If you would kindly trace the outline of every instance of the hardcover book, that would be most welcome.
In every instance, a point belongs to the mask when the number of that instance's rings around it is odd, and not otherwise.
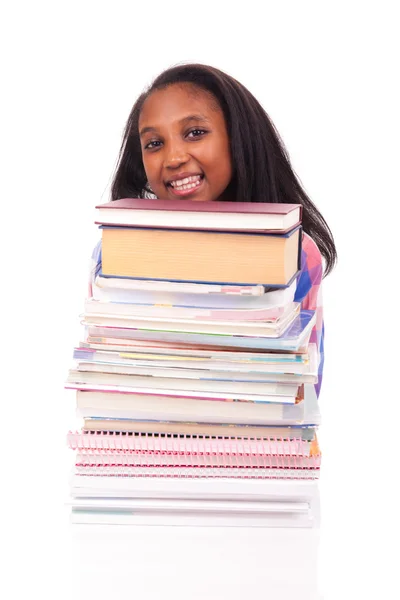
[[[96,206],[96,224],[107,225],[118,225],[142,227],[186,228],[247,231],[272,231],[284,233],[293,228],[301,222],[302,206],[298,204],[272,203],[226,202],[217,201],[195,202],[183,200],[175,200],[124,198]]]
[[[284,234],[233,232],[125,227],[102,227],[102,272],[104,276],[209,284],[252,285],[260,285],[270,287],[286,287],[290,285],[300,270],[302,230],[301,225]]]

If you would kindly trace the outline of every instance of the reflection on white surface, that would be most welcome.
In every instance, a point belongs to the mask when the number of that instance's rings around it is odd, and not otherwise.
[[[72,524],[71,530],[77,598],[101,598],[180,599],[243,599],[252,596],[259,598],[319,600],[317,580],[317,563],[319,536],[319,529],[223,527],[125,526],[81,525]]]

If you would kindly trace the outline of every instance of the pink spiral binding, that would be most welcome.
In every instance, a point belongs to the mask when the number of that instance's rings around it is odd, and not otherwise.
[[[167,453],[144,453],[136,451],[127,452],[123,451],[111,451],[96,449],[86,449],[79,452],[76,459],[76,466],[117,467],[163,467],[224,468],[249,469],[265,468],[284,469],[320,469],[320,456],[305,457],[301,456],[267,455],[257,456],[245,454],[241,455],[205,454],[181,453],[177,454]]]
[[[224,438],[185,435],[181,436],[164,436],[145,433],[138,435],[122,435],[115,432],[99,432],[93,433],[85,432],[69,432],[67,438],[68,445],[71,449],[80,451],[93,449],[94,450],[137,452],[154,454],[195,455],[220,455],[233,457],[238,455],[261,456],[275,455],[280,456],[306,457],[310,455],[311,442],[299,438],[287,439],[274,437],[261,439],[236,437]]]

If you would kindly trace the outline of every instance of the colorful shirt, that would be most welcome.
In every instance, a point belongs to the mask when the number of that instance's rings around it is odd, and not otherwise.
[[[310,343],[316,343],[319,357],[318,377],[318,381],[315,385],[317,399],[321,389],[324,360],[324,328],[321,285],[323,274],[323,270],[322,257],[319,248],[309,235],[303,232],[301,264],[301,270],[297,280],[297,286],[294,300],[301,303],[301,308],[316,311],[316,324],[311,332]]]
[[[322,304],[322,294],[321,285],[323,273],[322,256],[316,244],[309,235],[303,232],[301,264],[301,270],[297,279],[297,286],[294,300],[301,303],[301,308],[316,311],[316,324],[311,332],[310,342],[317,344],[319,358],[318,377],[318,381],[315,385],[316,394],[318,399],[321,386],[324,361],[324,328]],[[88,295],[92,297],[92,292],[95,279],[101,269],[101,241],[96,245],[91,258]]]

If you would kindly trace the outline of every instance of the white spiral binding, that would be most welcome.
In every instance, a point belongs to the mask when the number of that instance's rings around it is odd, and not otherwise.
[[[223,479],[273,479],[280,480],[284,479],[311,480],[316,480],[319,476],[319,469],[297,469],[251,468],[245,469],[229,468],[177,467],[179,468],[141,467],[106,467],[75,466],[75,475],[80,476],[122,477],[126,478],[130,477],[157,478],[187,478],[194,479],[205,478],[210,479],[214,478]]]
[[[145,453],[134,451],[129,452],[123,451],[108,451],[96,449],[80,451],[76,458],[76,464],[82,466],[143,467],[175,467],[244,468],[307,469],[320,469],[320,457],[316,456],[307,457],[299,456],[265,455],[260,456],[244,455],[201,454]]]

